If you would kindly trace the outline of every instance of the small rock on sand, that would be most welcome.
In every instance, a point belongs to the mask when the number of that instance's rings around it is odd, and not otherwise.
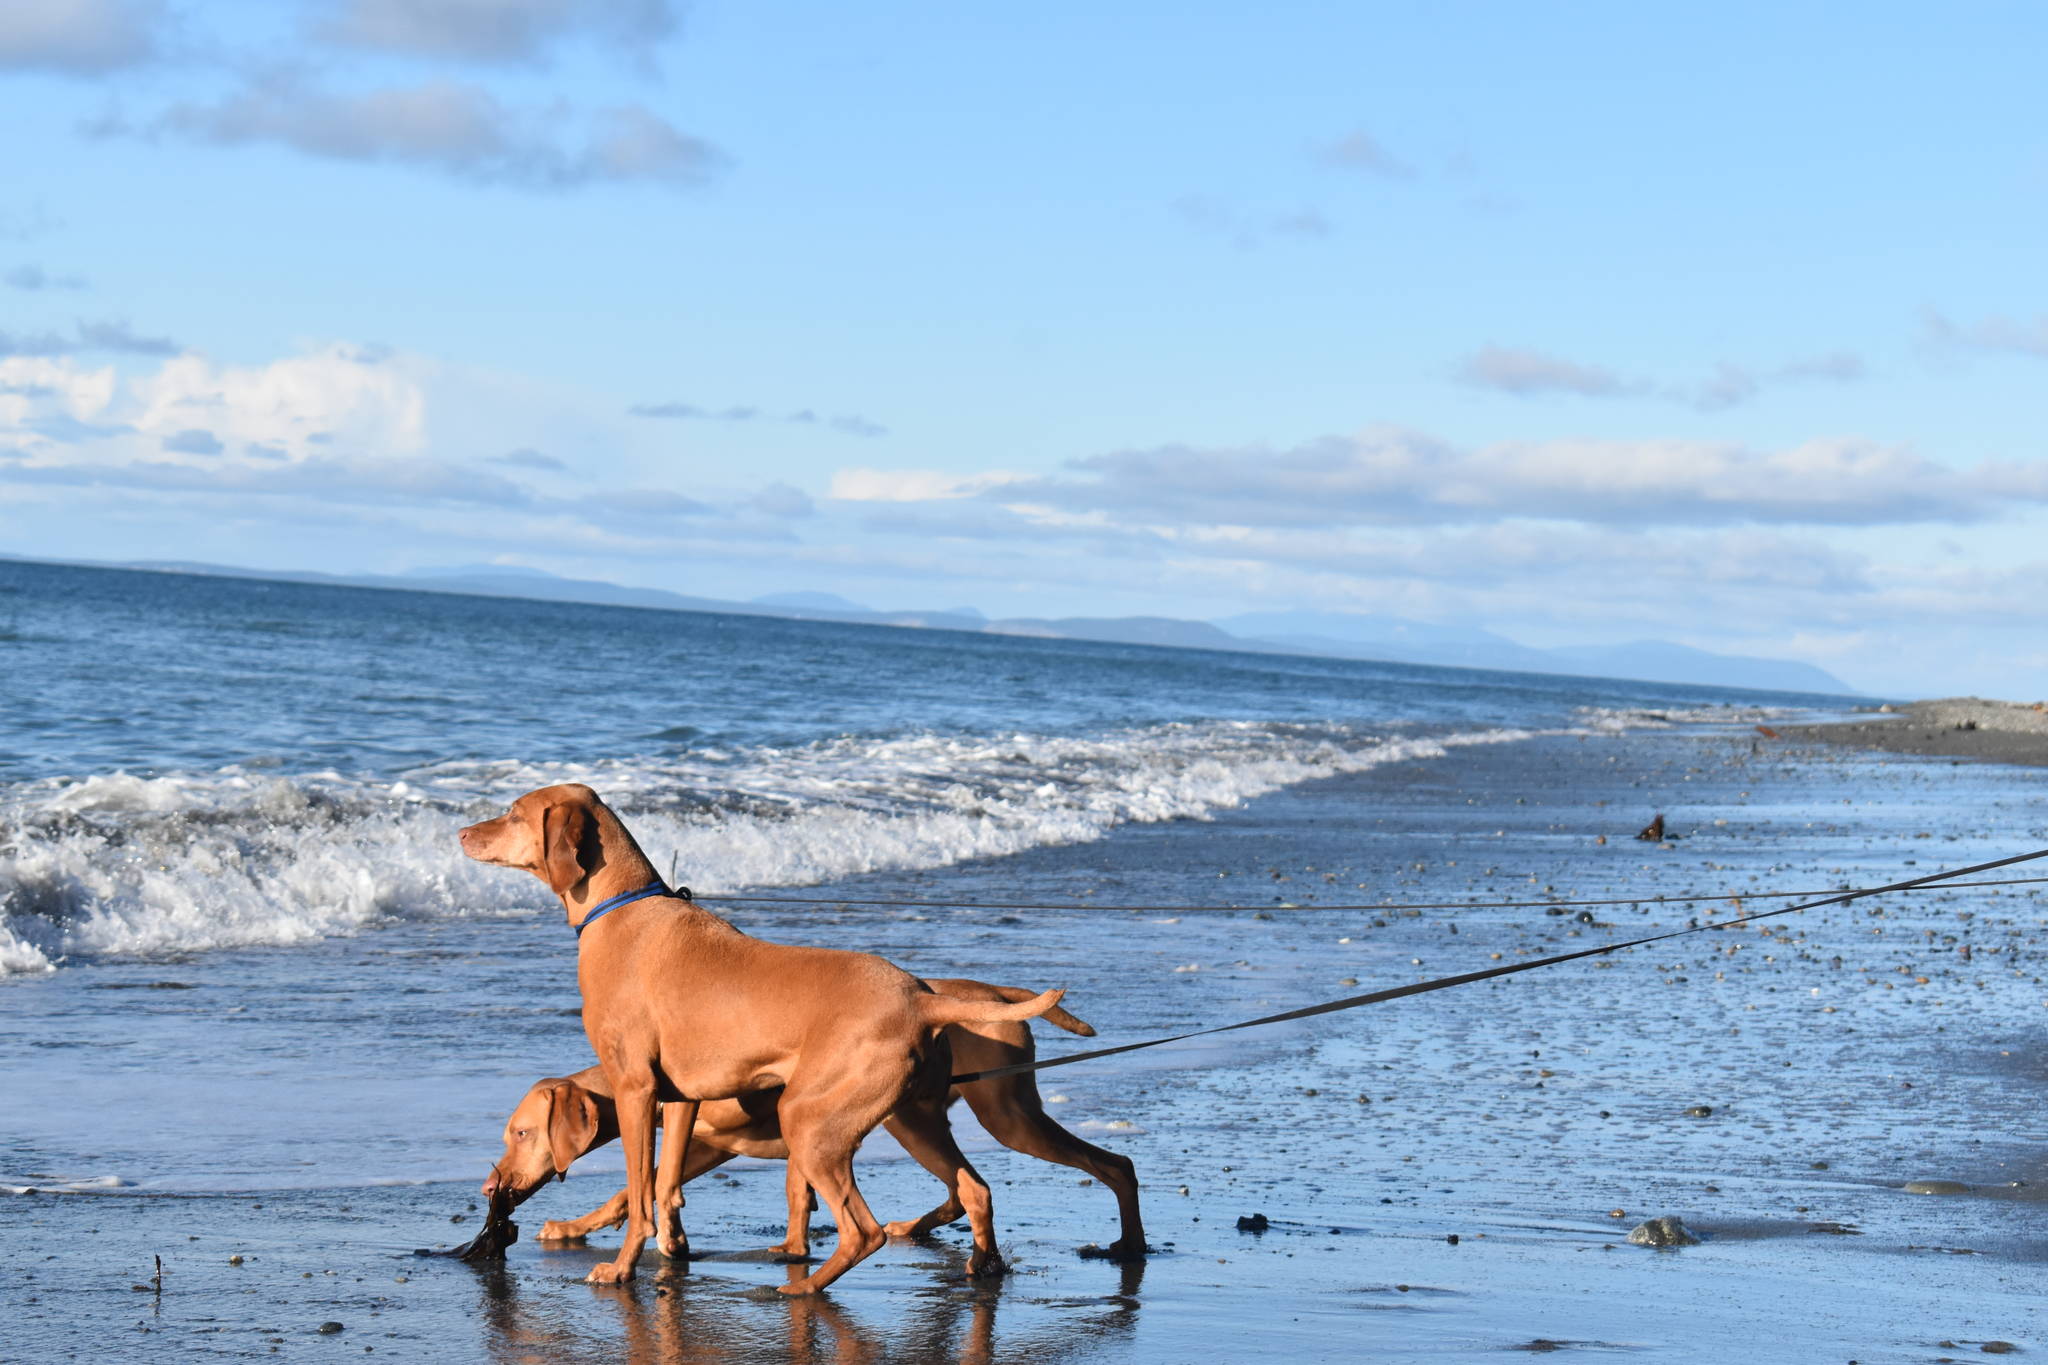
[[[1237,1221],[1237,1230],[1244,1232],[1262,1233],[1269,1229],[1270,1224],[1267,1216],[1262,1213],[1256,1213],[1246,1216],[1240,1216]]]
[[[1970,1193],[1973,1187],[1964,1183],[1950,1180],[1932,1179],[1920,1179],[1907,1182],[1903,1187],[1903,1192],[1922,1195],[1953,1195]]]
[[[344,1324],[338,1321],[328,1321],[322,1323],[317,1329],[320,1334],[335,1334],[344,1331]]]
[[[1697,1245],[1701,1241],[1675,1216],[1665,1216],[1651,1219],[1631,1230],[1626,1240],[1631,1244],[1658,1247],[1671,1247]]]

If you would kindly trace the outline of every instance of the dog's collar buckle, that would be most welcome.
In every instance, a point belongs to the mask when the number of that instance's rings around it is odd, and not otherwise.
[[[679,894],[685,899],[690,899],[689,888],[679,888],[672,893],[663,881],[658,879],[642,888],[607,899],[588,911],[580,922],[573,926],[579,936],[596,920],[609,912],[627,904],[646,898]]]

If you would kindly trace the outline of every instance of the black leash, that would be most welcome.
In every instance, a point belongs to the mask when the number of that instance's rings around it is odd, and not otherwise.
[[[1301,912],[1379,912],[1413,910],[1488,910],[1492,909],[1608,907],[1645,904],[1676,904],[1728,900],[1792,899],[1829,894],[1837,888],[1788,891],[1747,891],[1577,899],[1545,898],[1501,901],[1379,902],[1347,903],[1132,904],[1081,902],[1009,902],[881,899],[861,899],[836,896],[778,896],[701,893],[696,900],[760,904],[859,906],[913,909],[1092,911],[1164,913],[1296,911]],[[1955,887],[2024,885],[2048,883],[2048,876],[1960,883]],[[1906,891],[1933,888],[1903,887]]]
[[[952,1076],[951,1083],[956,1085],[1036,1071],[1148,1048],[1193,1038],[1301,1019],[1455,987],[1688,935],[1727,928],[1769,918],[1923,886],[2047,857],[2048,848],[1948,871],[1940,872],[1883,886],[1853,890],[1809,902],[1751,914],[1713,924],[1701,925],[1527,961],[1395,987],[1243,1021],[1150,1040],[1069,1054],[1053,1058]]]

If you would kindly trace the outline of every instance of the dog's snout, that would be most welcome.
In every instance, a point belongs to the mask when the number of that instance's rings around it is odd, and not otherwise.
[[[489,1177],[485,1180],[480,1188],[480,1193],[486,1198],[495,1197],[501,1186],[501,1179],[499,1173],[494,1170]]]

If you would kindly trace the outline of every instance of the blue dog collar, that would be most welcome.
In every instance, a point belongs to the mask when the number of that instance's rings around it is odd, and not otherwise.
[[[574,926],[578,936],[598,918],[622,906],[642,899],[673,894],[662,880],[656,880],[645,887],[607,899],[588,911],[583,920]],[[689,896],[688,888],[681,888],[680,893],[686,900]]]

